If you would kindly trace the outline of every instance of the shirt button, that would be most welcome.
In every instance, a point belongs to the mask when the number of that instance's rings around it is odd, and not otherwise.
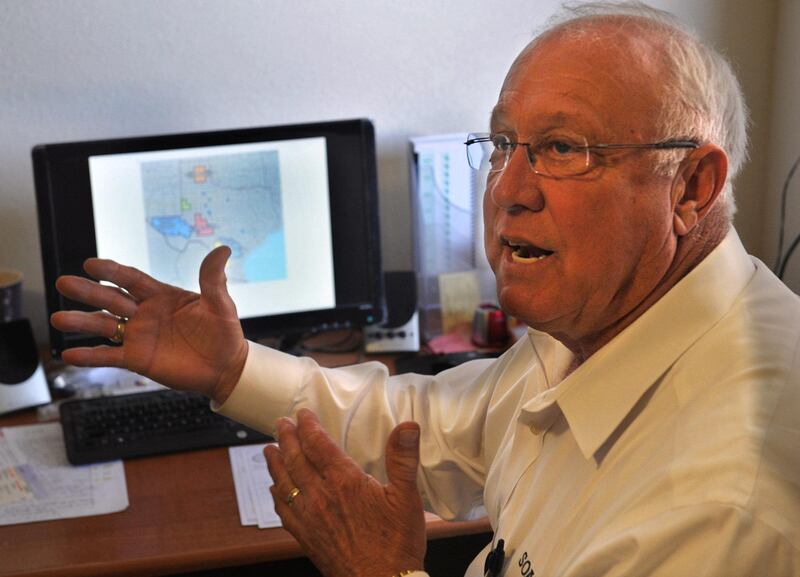
[[[537,436],[542,432],[535,424],[531,424],[530,427],[530,429],[533,434]]]

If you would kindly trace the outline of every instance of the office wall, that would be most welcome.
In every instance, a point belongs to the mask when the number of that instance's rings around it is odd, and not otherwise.
[[[798,58],[800,54],[800,0],[781,0],[778,5],[772,98],[771,107],[770,139],[768,145],[768,161],[766,165],[766,182],[769,195],[765,195],[766,207],[763,252],[771,267],[776,260],[779,234],[780,193],[792,164],[800,157],[800,74],[798,70]],[[785,255],[789,244],[800,232],[800,168],[789,183],[786,206],[787,214],[785,233],[786,239],[783,249]],[[784,280],[796,293],[800,294],[800,247],[793,254],[787,266]]]
[[[411,267],[407,163],[408,136],[484,128],[506,68],[531,34],[558,5],[557,0],[462,0],[428,1],[330,0],[326,2],[255,0],[0,0],[0,266],[18,267],[26,274],[25,308],[39,340],[46,339],[42,279],[29,149],[37,143],[335,119],[365,116],[376,121],[384,264],[391,269]],[[776,0],[753,2],[746,0],[660,0],[652,4],[678,14],[731,56],[739,70],[754,113],[752,167],[739,179],[739,226],[746,244],[757,254],[763,252],[764,180]]]

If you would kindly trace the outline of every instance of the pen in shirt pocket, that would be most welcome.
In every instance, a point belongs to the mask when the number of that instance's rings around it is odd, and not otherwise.
[[[499,577],[501,572],[505,556],[504,547],[504,539],[499,539],[496,546],[488,553],[484,566],[484,577]]]

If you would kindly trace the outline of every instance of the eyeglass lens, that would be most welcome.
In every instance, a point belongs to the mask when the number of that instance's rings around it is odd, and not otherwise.
[[[589,169],[590,156],[586,139],[581,137],[549,137],[538,139],[535,144],[510,141],[509,137],[501,134],[490,137],[485,134],[471,134],[468,139],[467,152],[469,164],[473,169],[499,172],[506,168],[516,148],[523,148],[531,169],[537,173],[557,177],[572,176],[584,173]]]

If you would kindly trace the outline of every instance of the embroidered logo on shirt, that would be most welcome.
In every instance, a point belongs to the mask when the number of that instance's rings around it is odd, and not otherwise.
[[[520,574],[524,577],[533,577],[535,573],[534,572],[531,561],[528,558],[527,552],[523,552],[518,562],[520,569]]]

